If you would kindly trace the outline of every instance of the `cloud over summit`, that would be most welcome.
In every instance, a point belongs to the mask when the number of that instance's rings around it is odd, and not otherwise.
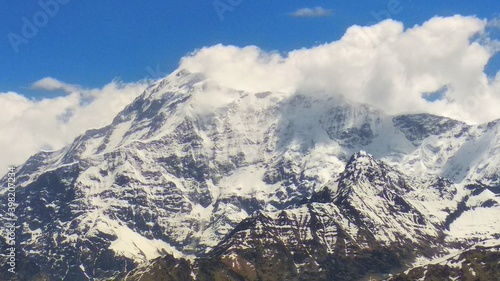
[[[489,78],[484,71],[486,65],[495,52],[496,40],[476,40],[479,34],[483,34],[487,25],[487,21],[472,17],[457,16],[450,17],[435,17],[420,25],[405,29],[402,23],[390,19],[368,27],[354,26],[350,27],[341,39],[327,44],[291,51],[284,55],[266,52],[255,46],[243,47],[227,46],[219,45],[203,48],[182,59],[181,67],[193,72],[200,72],[226,86],[240,90],[253,91],[280,91],[292,94],[298,91],[302,93],[326,92],[333,95],[342,95],[355,102],[366,103],[392,114],[415,112],[426,112],[451,117],[471,123],[486,122],[500,117],[500,74]],[[442,94],[442,98],[434,101],[425,100],[427,94],[446,89]]]

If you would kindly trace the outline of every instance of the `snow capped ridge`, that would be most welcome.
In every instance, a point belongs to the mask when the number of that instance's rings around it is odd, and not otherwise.
[[[418,114],[401,115],[393,117],[394,125],[400,129],[410,141],[417,145],[421,143],[423,140],[432,135],[438,135],[456,128],[460,128],[463,130],[470,127],[463,122],[444,117],[424,113]]]
[[[190,88],[199,82],[206,80],[206,78],[203,74],[199,73],[192,73],[184,69],[180,69],[175,71],[166,77],[149,86],[144,93],[143,96],[144,99],[153,98],[153,99],[160,98],[164,93],[168,93],[173,92],[170,90],[177,90],[181,89]]]
[[[358,153],[356,160],[347,165],[345,171],[340,175],[337,191],[333,198],[333,202],[340,206],[346,206],[347,210],[353,215],[369,218],[377,222],[375,225],[379,225],[386,225],[387,229],[397,229],[396,225],[403,225],[408,234],[412,228],[414,233],[406,238],[411,239],[422,236],[431,236],[435,237],[439,232],[438,226],[433,223],[424,215],[419,207],[412,202],[412,193],[416,190],[414,186],[415,180],[404,175],[395,169],[390,167],[382,162],[377,160],[365,153]],[[385,235],[379,239],[388,239],[383,237],[387,235],[390,240],[392,235],[399,236],[398,232],[392,233],[388,231],[384,234],[380,233],[379,226],[371,230],[377,235]],[[382,213],[385,218],[380,222],[378,218]],[[388,224],[388,220],[393,220],[393,222]],[[425,204],[425,202],[418,202]]]
[[[379,165],[379,164],[372,155],[363,150],[360,150],[352,155],[348,161],[346,165],[346,169],[348,167],[354,169],[358,167],[365,166],[375,166]]]
[[[498,174],[500,174],[500,159],[499,157],[500,135],[497,123],[495,122],[476,126],[462,125],[455,126],[449,130],[437,135],[432,135],[424,139],[418,147],[412,153],[408,154],[402,162],[403,170],[409,171],[412,174],[424,177],[431,175],[438,175],[450,179],[456,183],[480,181],[488,185],[494,185],[499,183],[498,178]]]
[[[347,163],[344,171],[340,175],[339,182],[348,182],[354,184],[362,184],[366,183],[372,186],[378,187],[387,186],[393,186],[391,187],[399,186],[402,188],[406,188],[405,180],[403,175],[400,172],[384,163],[383,161],[377,160],[371,155],[364,151],[359,151],[354,154]]]

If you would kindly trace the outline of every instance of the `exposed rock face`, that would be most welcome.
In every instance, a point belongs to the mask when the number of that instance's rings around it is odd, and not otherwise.
[[[197,74],[178,71],[149,88],[105,127],[88,131],[62,150],[38,153],[17,169],[17,245],[21,280],[100,280],[124,278],[127,271],[129,280],[291,280],[360,280],[384,276],[410,266],[415,258],[428,258],[484,240],[498,238],[500,167],[500,122],[472,126],[447,118],[425,114],[389,116],[370,107],[323,95],[243,92],[226,88]],[[7,204],[7,194],[4,190],[0,194],[0,204]],[[5,242],[6,232],[3,228],[1,237]],[[0,218],[8,216],[2,208]],[[3,187],[7,178],[0,179]]]

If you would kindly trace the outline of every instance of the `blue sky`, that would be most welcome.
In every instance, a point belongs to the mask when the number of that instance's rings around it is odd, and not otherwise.
[[[174,70],[180,58],[198,48],[219,43],[241,46],[255,45],[265,50],[282,52],[338,40],[350,25],[365,25],[377,22],[388,15],[410,27],[422,23],[435,15],[448,16],[456,14],[471,15],[489,19],[497,17],[500,9],[497,1],[416,1],[400,0],[353,1],[243,0],[198,1],[193,0],[175,1],[120,1],[114,0],[104,1],[90,0],[86,1],[60,0],[59,10],[43,24],[43,16],[39,18],[42,23],[35,36],[17,45],[18,53],[14,51],[9,35],[13,33],[22,37],[23,17],[30,21],[43,10],[37,1],[3,1],[3,7],[0,11],[0,92],[13,91],[31,97],[39,98],[59,93],[28,89],[33,82],[49,76],[68,83],[81,85],[89,88],[102,86],[116,78],[126,82],[131,82],[150,77],[157,78]],[[324,17],[292,17],[291,13],[305,7],[322,7],[332,14]],[[496,55],[488,66],[488,71],[493,74],[499,69],[500,61]],[[224,8],[224,4],[231,6],[229,11],[216,10],[215,6]]]

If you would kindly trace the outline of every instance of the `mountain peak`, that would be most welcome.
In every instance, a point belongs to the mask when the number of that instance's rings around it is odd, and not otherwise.
[[[373,156],[365,151],[361,150],[353,154],[347,163],[344,171],[341,177],[345,179],[349,178],[354,181],[358,181],[365,178],[370,181],[377,178],[381,177],[390,169],[387,165],[380,161],[375,159]]]
[[[356,152],[352,155],[348,161],[346,166],[355,165],[378,165],[377,161],[375,159],[372,155],[367,152],[363,150],[359,150],[361,151]]]

